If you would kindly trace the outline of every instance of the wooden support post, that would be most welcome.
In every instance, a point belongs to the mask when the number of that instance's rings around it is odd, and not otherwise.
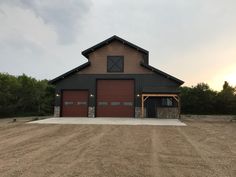
[[[144,103],[148,98],[150,96],[146,96],[146,98],[144,98]]]
[[[141,117],[144,118],[144,96],[142,94],[141,99]]]
[[[173,96],[173,97],[179,104],[179,100],[178,96]]]
[[[179,102],[178,101],[179,114],[179,120],[181,117],[181,105],[180,96],[178,96]]]

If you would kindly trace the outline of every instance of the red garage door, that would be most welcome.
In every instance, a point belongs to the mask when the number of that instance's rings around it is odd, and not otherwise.
[[[74,90],[67,90],[62,92],[62,117],[87,117],[88,115],[88,91]]]
[[[133,117],[134,115],[134,81],[132,80],[98,80],[97,83],[97,106],[96,113],[97,117]]]

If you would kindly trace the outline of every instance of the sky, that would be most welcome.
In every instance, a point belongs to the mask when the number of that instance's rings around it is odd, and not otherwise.
[[[116,35],[149,51],[149,64],[184,81],[186,86],[192,86],[203,82],[208,84],[214,90],[221,90],[224,81],[228,81],[231,85],[236,86],[236,0],[230,0],[128,0],[27,0],[0,0],[0,71],[14,75],[20,75],[23,73],[37,79],[52,79],[82,64],[88,60],[80,54],[82,51],[114,35]]]

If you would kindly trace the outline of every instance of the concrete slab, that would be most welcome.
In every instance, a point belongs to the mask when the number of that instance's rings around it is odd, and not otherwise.
[[[51,118],[40,120],[30,122],[28,123],[47,124],[88,124],[92,125],[96,124],[105,125],[150,125],[169,126],[186,126],[186,124],[177,119],[153,119],[147,118],[143,119],[133,118],[80,118],[65,117],[61,118]]]

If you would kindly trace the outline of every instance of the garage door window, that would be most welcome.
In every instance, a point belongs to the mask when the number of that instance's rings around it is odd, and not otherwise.
[[[114,106],[119,106],[120,104],[120,102],[111,102],[111,105]]]
[[[99,104],[97,105],[102,106],[107,106],[108,104],[108,102],[102,101],[97,103]]]
[[[63,103],[65,104],[63,105],[73,105],[73,101],[67,101]]]
[[[87,102],[77,102],[77,105],[87,105]]]
[[[133,106],[133,103],[131,102],[123,102],[123,105],[126,106]]]

